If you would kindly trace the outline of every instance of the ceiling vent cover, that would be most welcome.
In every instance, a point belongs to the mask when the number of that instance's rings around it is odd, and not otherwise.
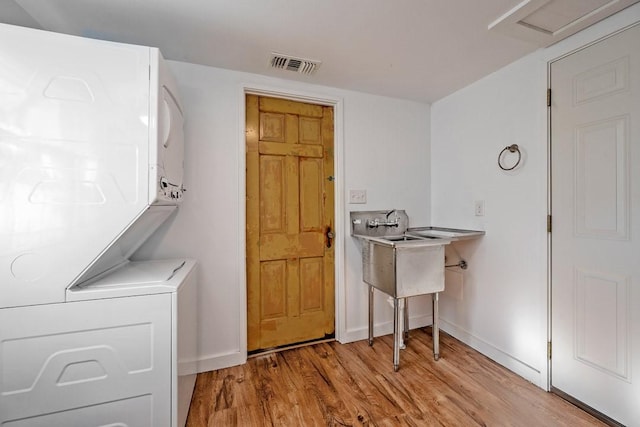
[[[297,72],[301,74],[310,75],[314,74],[320,66],[321,62],[322,61],[299,58],[287,55],[276,53],[272,53],[269,64],[273,68]]]
[[[488,30],[495,30],[520,39],[532,42],[542,47],[549,46],[631,5],[639,2],[639,0],[523,0],[519,4],[496,20],[488,26]]]

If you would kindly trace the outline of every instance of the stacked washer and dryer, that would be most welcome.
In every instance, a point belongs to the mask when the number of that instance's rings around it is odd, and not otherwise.
[[[160,225],[174,214],[183,197],[183,115],[177,87],[158,49],[95,40],[0,24],[0,426],[120,425],[125,426],[181,426],[185,423],[196,375],[196,262],[188,259],[143,261],[130,261],[130,257]]]

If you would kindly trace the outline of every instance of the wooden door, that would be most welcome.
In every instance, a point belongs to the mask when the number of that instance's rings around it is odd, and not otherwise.
[[[638,425],[640,412],[640,24],[551,64],[552,126],[551,141],[552,173],[552,387],[626,425]]]
[[[334,242],[330,235],[334,233],[333,128],[333,108],[281,99],[246,95],[246,215],[248,339],[248,351],[263,349],[321,338],[334,332]]]

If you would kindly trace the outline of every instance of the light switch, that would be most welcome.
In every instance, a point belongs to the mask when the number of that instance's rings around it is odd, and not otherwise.
[[[349,193],[349,203],[354,204],[365,204],[366,202],[366,190],[350,190]]]

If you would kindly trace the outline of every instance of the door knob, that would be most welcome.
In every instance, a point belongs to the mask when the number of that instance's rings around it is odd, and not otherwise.
[[[326,235],[327,241],[326,246],[327,248],[331,248],[332,244],[332,239],[336,238],[335,237],[335,235],[331,229],[330,225],[328,228],[327,226]]]

